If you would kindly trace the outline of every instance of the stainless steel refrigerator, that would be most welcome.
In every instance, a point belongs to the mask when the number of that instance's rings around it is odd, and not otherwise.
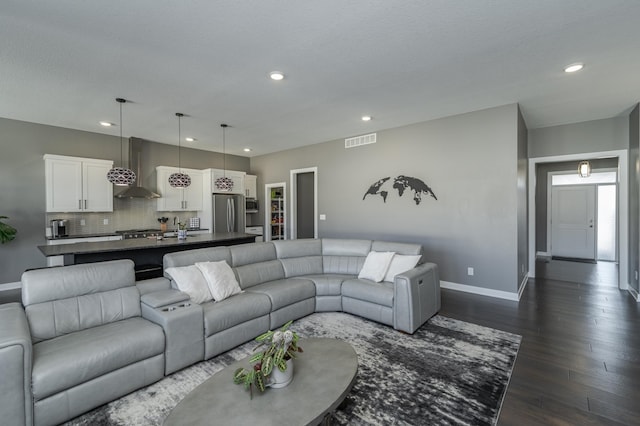
[[[239,194],[213,194],[212,198],[213,206],[212,210],[213,214],[213,232],[245,232],[245,203],[244,196]]]

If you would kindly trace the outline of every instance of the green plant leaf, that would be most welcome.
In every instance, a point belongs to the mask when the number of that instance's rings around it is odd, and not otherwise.
[[[274,359],[271,357],[265,357],[262,362],[261,371],[264,376],[269,376],[269,375],[272,371],[274,364]]]
[[[257,371],[255,375],[255,381],[256,387],[260,392],[264,392],[265,390],[265,377],[262,373],[261,371]]]
[[[282,348],[278,348],[274,355],[273,360],[273,361],[277,366],[283,360],[285,353],[284,349]]]
[[[4,244],[14,239],[17,232],[17,230],[11,226],[0,221],[0,243]],[[0,219],[8,219],[8,216],[0,216]]]
[[[238,368],[235,372],[234,371],[233,380],[235,384],[241,384],[244,382],[247,372],[248,371],[243,368]]]
[[[264,354],[263,351],[252,356],[249,360],[250,363],[255,363],[261,361],[263,358]]]

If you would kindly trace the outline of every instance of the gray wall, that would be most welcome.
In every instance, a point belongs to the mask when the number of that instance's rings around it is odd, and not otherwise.
[[[517,216],[517,237],[518,253],[517,268],[518,284],[522,283],[528,275],[528,181],[528,161],[527,157],[528,141],[528,133],[526,124],[519,108],[518,107],[517,124]]]
[[[640,121],[639,116],[640,105],[636,105],[629,116],[629,223],[629,283],[638,293],[640,284],[635,276],[635,272],[640,270],[639,258],[640,256],[640,204],[639,200],[640,196],[640,161],[639,157],[640,139]]]
[[[628,149],[628,119],[625,115],[611,118],[571,124],[529,130],[528,158],[551,156]]]
[[[439,264],[442,280],[509,292],[517,292],[519,247],[518,222],[522,215],[518,211],[518,106],[513,104],[500,107],[377,132],[377,143],[345,150],[343,139],[257,157],[251,158],[251,171],[259,176],[259,195],[263,197],[264,183],[289,182],[289,170],[318,166],[318,212],[326,215],[326,221],[319,221],[319,237],[365,238],[422,243],[425,249],[426,258]],[[432,188],[438,198],[424,197],[420,205],[414,204],[411,193],[400,197],[387,181],[389,195],[385,204],[380,196],[363,196],[371,184],[384,177],[403,175],[419,178]],[[467,266],[475,269],[475,276],[467,276]]]
[[[36,246],[45,244],[44,231],[46,222],[45,215],[45,180],[43,155],[47,153],[92,158],[113,160],[120,165],[120,142],[119,137],[0,118],[0,146],[3,152],[0,156],[0,214],[11,217],[7,222],[19,230],[15,240],[0,246],[0,283],[19,281],[22,273],[26,269],[46,266],[46,261]],[[154,143],[148,145],[149,149],[147,160],[144,166],[145,174],[144,183],[155,188],[155,165],[177,165],[177,147]],[[222,156],[216,153],[185,148],[182,157],[182,166],[197,168],[222,167]],[[227,156],[227,167],[248,172],[249,159],[244,157]],[[124,202],[116,202],[114,208],[128,208]]]
[[[573,162],[541,163],[536,165],[536,172],[535,207],[536,217],[535,215],[536,241],[536,252],[546,252],[547,248],[548,194],[548,172],[573,171],[577,172],[577,168],[579,161],[571,161]],[[618,167],[618,158],[610,158],[608,159],[589,160],[593,169],[614,168]]]

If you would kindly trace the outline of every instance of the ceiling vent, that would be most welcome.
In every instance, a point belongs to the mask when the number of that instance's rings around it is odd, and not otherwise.
[[[345,139],[345,149],[350,148],[356,147],[364,145],[376,143],[376,132],[371,134],[363,135]]]

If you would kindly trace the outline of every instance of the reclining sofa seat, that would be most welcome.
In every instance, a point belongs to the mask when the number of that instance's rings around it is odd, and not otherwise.
[[[89,410],[161,379],[164,375],[164,335],[162,328],[142,318],[140,307],[140,295],[135,284],[134,263],[129,260],[114,261],[26,271],[22,277],[22,296],[24,311],[17,308],[13,315],[25,317],[30,335],[25,338],[31,346],[30,357],[25,354],[23,371],[25,380],[31,380],[30,395],[25,395],[25,424],[46,425],[58,424]]]
[[[226,247],[205,248],[171,253],[164,256],[164,268],[188,266],[200,262],[225,260],[232,268],[243,292],[222,301],[203,303],[205,348],[203,360],[233,348],[289,321],[320,311],[343,311],[376,321],[406,332],[412,333],[440,309],[440,296],[436,264],[424,263],[395,279],[396,283],[385,282],[379,283],[357,278],[370,251],[391,251],[405,255],[422,255],[422,246],[417,244],[394,243],[366,240],[334,239],[302,239],[257,243]],[[413,294],[420,290],[410,282],[419,278],[419,285],[424,281],[437,284],[425,288],[425,294]],[[171,279],[171,287],[175,289],[178,285]]]

